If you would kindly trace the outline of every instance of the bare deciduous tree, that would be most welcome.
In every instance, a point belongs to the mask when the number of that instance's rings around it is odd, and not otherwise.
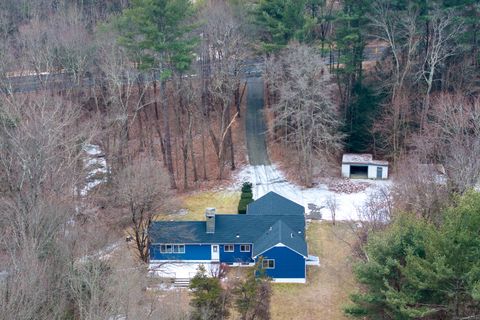
[[[463,27],[462,24],[455,20],[455,13],[451,12],[444,12],[439,9],[435,9],[431,15],[431,27],[430,38],[428,41],[427,52],[425,58],[422,76],[425,81],[427,86],[425,95],[425,99],[421,115],[420,122],[421,128],[424,129],[430,106],[430,96],[433,84],[435,80],[435,74],[442,63],[449,57],[455,54],[455,39]]]
[[[418,51],[420,40],[419,32],[417,29],[417,21],[419,14],[417,10],[409,9],[405,12],[399,13],[393,9],[391,4],[387,1],[378,1],[372,4],[372,11],[368,16],[372,30],[372,36],[384,42],[388,45],[392,59],[385,62],[387,68],[391,70],[392,75],[383,85],[390,93],[390,97],[389,101],[386,105],[382,121],[378,122],[374,125],[374,132],[379,132],[386,142],[385,149],[391,149],[392,157],[395,165],[398,157],[405,142],[405,137],[408,133],[408,123],[411,118],[411,105],[407,98],[407,93],[410,89],[406,84],[406,80],[413,79],[417,64],[415,59]],[[381,144],[377,144],[375,147],[381,149]]]
[[[332,222],[334,226],[336,223],[336,212],[338,208],[338,202],[335,194],[333,194],[326,199],[325,206],[330,210],[331,214]]]
[[[116,187],[116,192],[115,196],[119,205],[124,206],[127,213],[125,218],[131,221],[129,228],[129,232],[135,241],[139,256],[143,261],[147,262],[149,257],[148,252],[149,239],[147,231],[155,215],[164,210],[168,209],[171,204],[168,175],[163,171],[163,167],[159,163],[149,159],[146,159],[128,166],[119,173],[115,183]]]
[[[202,109],[200,113],[204,121],[216,155],[219,172],[218,178],[222,179],[226,159],[230,158],[231,170],[235,169],[234,149],[232,133],[232,127],[239,113],[239,108],[241,97],[240,89],[241,83],[241,70],[247,53],[246,48],[246,42],[241,23],[234,15],[231,8],[226,1],[211,1],[205,6],[202,16],[205,22],[202,34],[201,57],[206,66],[202,68],[202,74],[204,85],[202,96]],[[237,109],[233,117],[231,110],[234,105]]]
[[[480,99],[465,97],[460,94],[441,94],[433,100],[429,116],[429,121],[425,125],[425,130],[414,137],[414,145],[420,155],[431,163],[440,163],[444,165],[448,176],[448,182],[453,191],[462,192],[477,185],[480,179],[480,162],[476,160],[480,157]]]
[[[270,76],[269,80],[278,95],[278,101],[274,106],[274,134],[287,145],[293,147],[295,151],[303,183],[308,186],[312,186],[314,171],[319,164],[326,163],[342,149],[342,140],[344,136],[340,131],[341,123],[338,116],[337,107],[332,100],[332,89],[329,72],[320,55],[313,49],[305,46],[293,45],[286,50],[283,55],[274,62],[274,67],[268,69],[275,70],[276,74]]]
[[[424,164],[418,157],[412,156],[399,162],[394,186],[392,188],[392,197],[395,208],[407,212],[412,212],[432,221],[438,221],[439,217],[438,214],[445,206],[449,198],[446,183],[446,178],[443,174],[438,163],[428,163],[428,160],[423,160]]]

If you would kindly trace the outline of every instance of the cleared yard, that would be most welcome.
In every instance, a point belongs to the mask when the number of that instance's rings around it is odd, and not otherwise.
[[[308,267],[307,285],[291,284],[275,284],[271,310],[272,318],[276,320],[299,319],[318,319],[339,320],[348,319],[343,313],[342,308],[349,303],[349,294],[356,288],[352,270],[352,262],[350,256],[350,248],[343,240],[351,240],[352,236],[346,223],[339,223],[334,227],[330,222],[311,222],[307,230],[309,253],[318,256],[320,260],[320,267]]]
[[[216,208],[216,213],[227,214],[236,214],[238,205],[240,198],[240,192],[234,191],[223,191],[219,192],[197,192],[185,195],[180,198],[180,207],[184,209],[178,213],[165,216],[158,216],[158,219],[163,220],[205,220],[205,208],[212,207]]]

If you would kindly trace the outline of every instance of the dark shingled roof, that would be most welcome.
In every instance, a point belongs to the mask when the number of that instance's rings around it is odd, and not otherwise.
[[[292,230],[304,232],[305,228],[305,221],[303,216],[289,216],[286,220],[284,216],[268,215],[258,216],[242,214],[217,214],[215,218],[215,233],[206,233],[206,221],[157,221],[153,222],[149,230],[150,239],[152,243],[253,243],[275,224],[278,220],[283,219]]]
[[[303,255],[307,257],[307,246],[305,240],[305,220],[303,207],[275,193],[271,192],[249,205],[247,214],[216,214],[215,219],[215,233],[206,233],[206,221],[153,221],[149,230],[151,244],[168,243],[198,244],[223,243],[252,243],[254,256],[280,243],[285,245]]]
[[[247,210],[247,214],[262,215],[268,214],[277,215],[304,215],[304,207],[274,192],[269,192],[263,196],[248,205]]]
[[[305,241],[303,232],[299,233],[291,229],[286,223],[279,219],[272,227],[273,228],[267,230],[258,240],[254,242],[253,251],[253,258],[261,254],[276,245],[280,243],[288,247],[302,255],[306,257],[308,255],[307,250],[307,246]]]

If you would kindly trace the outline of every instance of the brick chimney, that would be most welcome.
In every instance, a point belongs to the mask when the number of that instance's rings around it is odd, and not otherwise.
[[[206,208],[205,217],[206,215],[206,233],[211,233],[212,235],[215,231],[215,219],[216,209],[214,208]]]

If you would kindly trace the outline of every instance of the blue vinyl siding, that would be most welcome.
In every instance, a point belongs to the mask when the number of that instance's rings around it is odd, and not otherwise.
[[[192,244],[188,244],[190,245],[185,245],[185,253],[160,253],[160,245],[150,245],[150,260],[211,260],[211,245],[209,244],[198,245]]]
[[[299,254],[292,250],[287,247],[273,247],[265,252],[261,255],[266,259],[275,259],[275,269],[265,269],[267,275],[272,278],[305,278],[305,258]]]
[[[230,263],[253,262],[253,260],[251,256],[252,245],[250,243],[250,251],[248,252],[241,252],[240,249],[240,244],[234,244],[234,252],[225,252],[224,248],[224,244],[220,245],[220,262],[226,263]]]

